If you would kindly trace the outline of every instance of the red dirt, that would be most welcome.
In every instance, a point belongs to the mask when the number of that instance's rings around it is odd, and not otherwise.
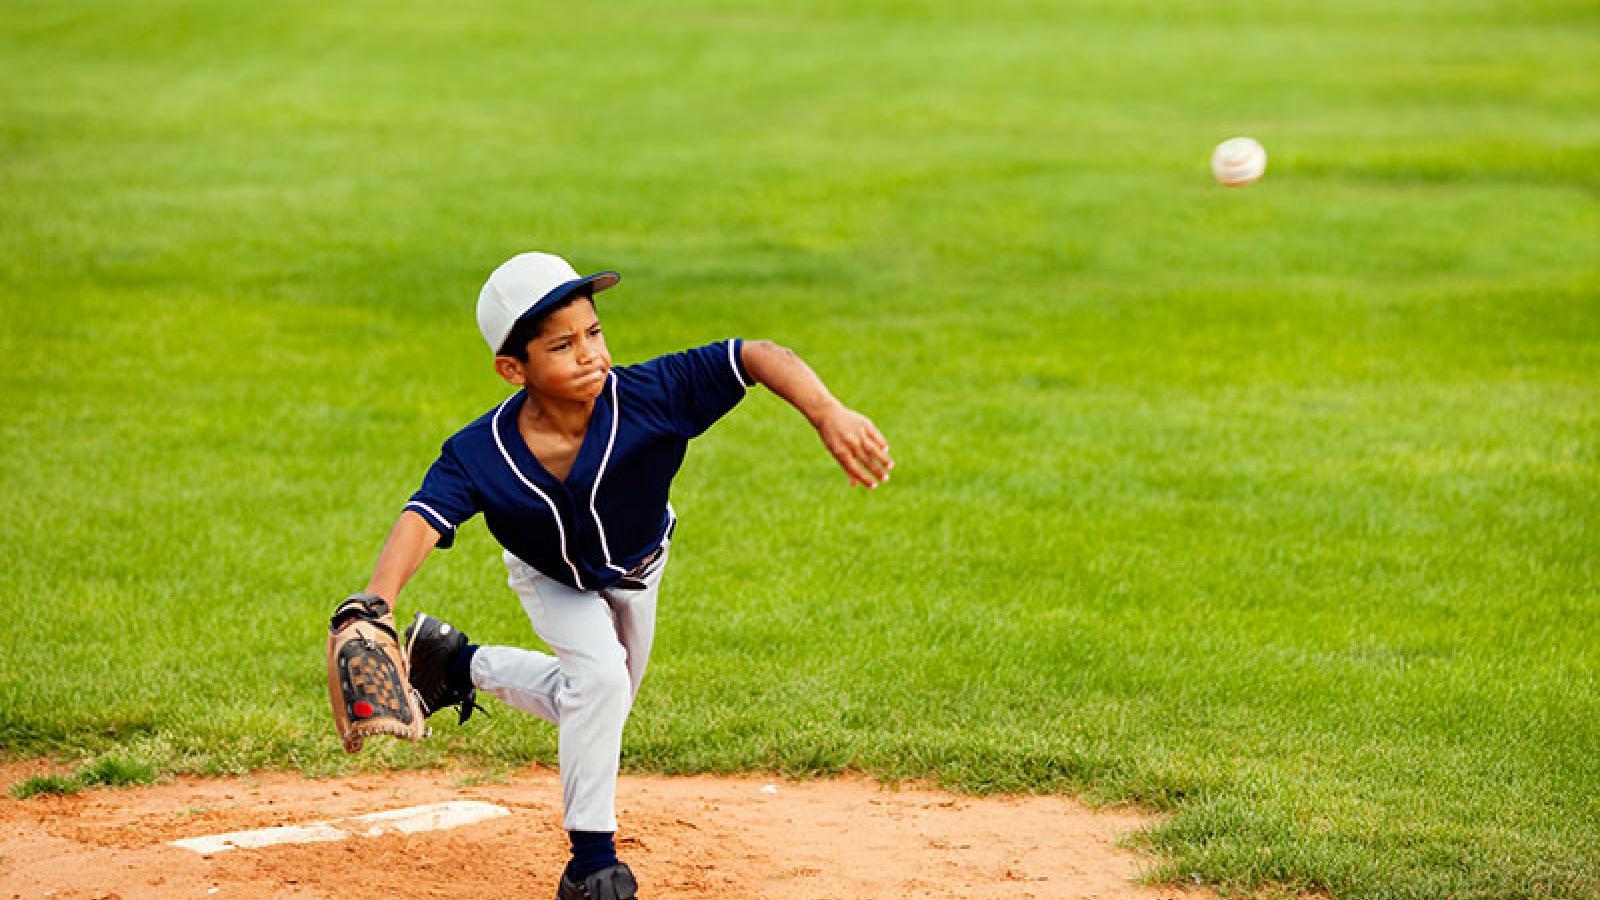
[[[410,771],[313,780],[284,772],[218,779],[181,778],[155,786],[0,800],[0,898],[287,898],[382,897],[387,899],[550,897],[565,854],[558,779],[546,768],[517,770],[503,781],[476,779],[473,772]],[[863,779],[787,782],[769,778],[625,777],[619,785],[619,852],[636,871],[646,900],[760,898],[772,900],[869,900],[873,898],[1078,898],[1164,900],[1210,896],[1193,890],[1138,886],[1141,858],[1114,845],[1119,836],[1154,820],[1127,810],[1093,810],[1059,797],[974,798],[921,789],[888,790]],[[507,806],[512,815],[448,830],[201,854],[166,843],[179,838],[330,819],[459,798]],[[41,763],[0,765],[0,787],[47,770]]]

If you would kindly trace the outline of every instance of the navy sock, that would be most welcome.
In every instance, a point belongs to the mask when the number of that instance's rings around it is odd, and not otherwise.
[[[588,876],[619,863],[616,855],[613,832],[568,831],[572,847],[572,857],[566,868],[566,878],[578,884]]]
[[[457,685],[469,690],[474,688],[470,673],[470,668],[473,657],[479,648],[479,645],[469,643],[464,646],[452,663],[448,677],[450,684]]]

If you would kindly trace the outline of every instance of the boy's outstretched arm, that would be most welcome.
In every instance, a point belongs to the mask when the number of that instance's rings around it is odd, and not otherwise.
[[[893,463],[886,440],[868,418],[848,408],[835,398],[811,368],[792,351],[769,340],[743,342],[741,360],[749,376],[801,411],[816,429],[824,444],[851,479],[851,483],[873,488],[888,480]]]
[[[415,573],[439,539],[439,533],[417,513],[409,509],[402,512],[390,533],[380,553],[373,575],[366,588],[366,592],[382,597],[393,606],[399,592]]]

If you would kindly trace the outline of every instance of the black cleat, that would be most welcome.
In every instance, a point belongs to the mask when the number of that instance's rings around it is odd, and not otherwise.
[[[562,875],[558,889],[557,900],[635,900],[637,888],[636,880],[626,864],[620,863],[588,876],[579,884]]]
[[[468,643],[467,635],[435,618],[419,612],[406,632],[406,654],[408,661],[408,680],[418,695],[425,717],[450,706],[457,706],[461,722],[465,723],[474,709],[482,709],[475,702],[475,687],[470,683],[452,682],[451,677],[456,659]]]

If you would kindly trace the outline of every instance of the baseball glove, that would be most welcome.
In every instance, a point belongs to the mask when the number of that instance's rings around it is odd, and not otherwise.
[[[331,619],[327,650],[329,692],[336,729],[347,753],[359,752],[367,737],[385,734],[418,741],[426,736],[425,718],[416,695],[408,681],[408,664],[397,636],[391,607],[383,598],[370,594],[355,594],[339,605]]]

